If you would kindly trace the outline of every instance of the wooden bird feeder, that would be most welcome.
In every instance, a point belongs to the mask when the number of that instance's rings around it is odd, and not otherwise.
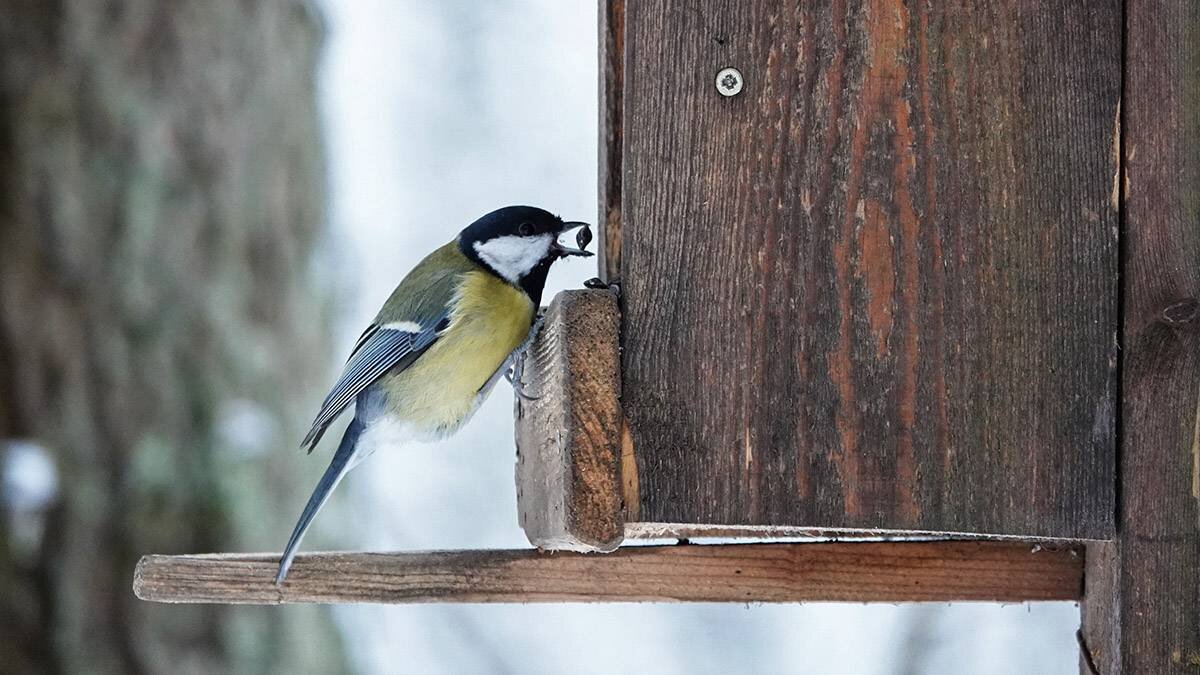
[[[1188,0],[938,3],[868,0],[853,2],[601,1],[601,276],[620,288],[560,293],[531,352],[525,380],[542,398],[516,404],[520,522],[537,548],[593,553],[518,551],[300,555],[284,587],[273,586],[274,556],[149,556],[138,565],[138,596],[167,602],[861,601],[1082,600],[1082,673],[1186,673],[1200,663],[1200,7]],[[815,535],[841,541],[630,547],[638,538],[777,538]],[[717,72],[734,67],[741,81],[723,91]]]

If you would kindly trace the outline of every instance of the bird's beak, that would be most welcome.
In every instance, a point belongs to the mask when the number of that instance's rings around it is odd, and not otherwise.
[[[571,256],[589,257],[595,254],[585,249],[592,238],[590,227],[587,223],[579,221],[568,221],[562,223],[560,234],[573,230],[579,230],[576,236],[577,248],[562,245],[557,239],[551,246],[551,252],[561,258]]]

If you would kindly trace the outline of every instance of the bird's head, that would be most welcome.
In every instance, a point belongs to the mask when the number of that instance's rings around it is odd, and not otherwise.
[[[458,245],[463,254],[500,278],[523,289],[535,303],[539,302],[549,268],[557,260],[571,256],[592,256],[592,252],[564,245],[558,241],[562,233],[588,226],[584,222],[566,221],[542,209],[528,206],[510,206],[488,213],[464,229],[458,236]]]

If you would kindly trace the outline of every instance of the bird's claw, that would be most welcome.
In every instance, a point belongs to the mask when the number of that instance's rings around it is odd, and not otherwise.
[[[620,283],[619,279],[614,279],[606,282],[598,277],[594,277],[585,281],[583,284],[586,288],[594,290],[612,290],[616,295],[620,296]]]
[[[506,372],[505,377],[512,386],[516,396],[525,401],[532,401],[540,399],[540,396],[534,396],[528,393],[522,380],[525,356],[525,352],[522,351],[515,357],[513,366]]]
[[[524,390],[523,385],[518,384],[514,384],[514,392],[521,400],[529,402],[539,400],[543,397],[529,394]]]
[[[531,394],[526,390],[523,379],[524,369],[529,347],[539,331],[544,319],[543,313],[540,309],[537,317],[526,341],[514,354],[512,367],[506,372],[505,376],[512,386],[515,394],[521,401],[537,401],[542,397]]]

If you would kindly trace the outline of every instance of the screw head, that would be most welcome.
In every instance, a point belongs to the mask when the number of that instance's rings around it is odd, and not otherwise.
[[[740,71],[732,67],[726,67],[719,71],[716,76],[715,84],[718,92],[723,96],[730,97],[737,95],[741,92],[744,84],[744,79]]]

